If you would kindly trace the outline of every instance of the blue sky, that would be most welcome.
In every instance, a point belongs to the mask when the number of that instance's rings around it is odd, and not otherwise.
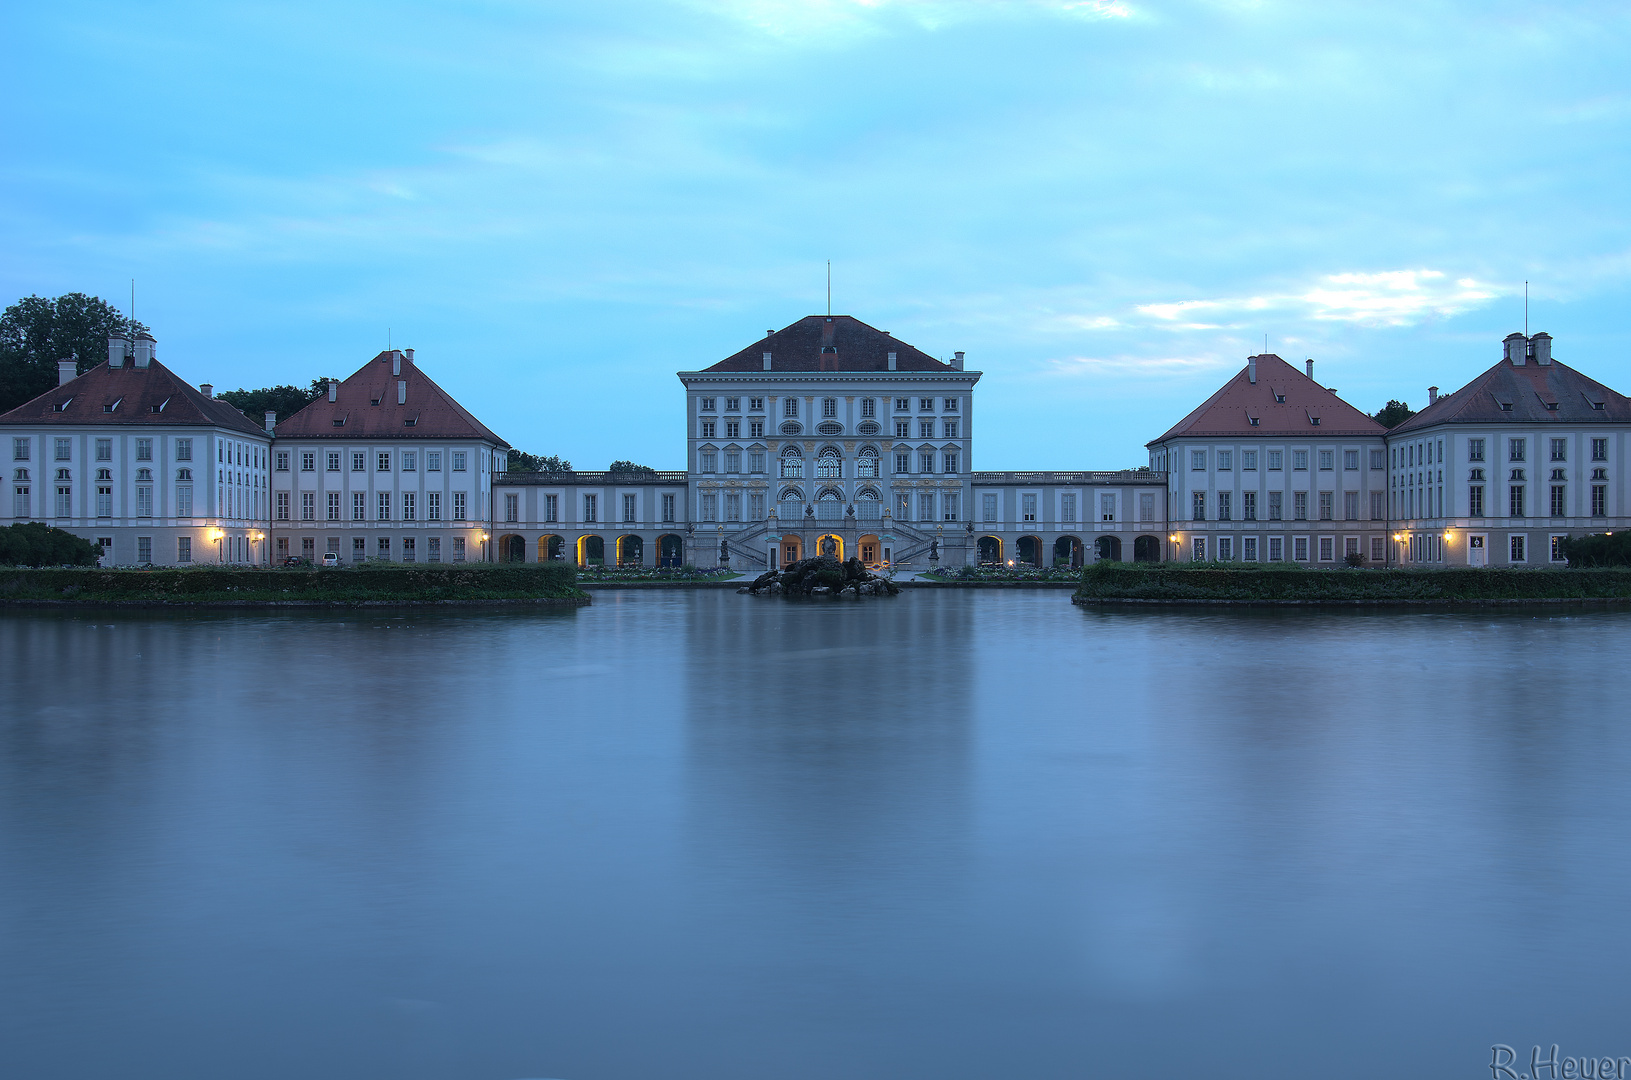
[[[0,20],[0,300],[83,290],[123,303],[137,278],[137,315],[155,328],[161,358],[191,379],[229,388],[348,374],[392,339],[512,444],[600,468],[616,457],[680,468],[684,441],[676,370],[704,367],[825,304],[825,259],[834,261],[834,305],[940,357],[959,349],[982,371],[977,468],[1111,468],[1143,463],[1143,447],[1263,346],[1293,360],[1316,358],[1316,377],[1367,411],[1396,396],[1420,406],[1428,384],[1454,388],[1496,359],[1503,334],[1523,327],[1523,280],[1531,283],[1531,328],[1553,333],[1559,358],[1630,392],[1631,7],[1607,3],[966,2],[962,0],[723,0],[716,2],[377,4],[84,3],[8,4]]]

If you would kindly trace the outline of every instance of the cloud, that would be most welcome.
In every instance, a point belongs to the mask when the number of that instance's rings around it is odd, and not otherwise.
[[[1319,321],[1352,323],[1370,327],[1411,326],[1430,319],[1459,315],[1504,294],[1502,288],[1468,277],[1450,278],[1442,271],[1419,269],[1371,273],[1353,272],[1326,275],[1307,285],[1290,291],[1231,298],[1161,302],[1139,305],[1136,311],[1174,329],[1215,329],[1229,324],[1229,316],[1249,313],[1270,312]],[[1208,322],[1192,321],[1204,317]]]

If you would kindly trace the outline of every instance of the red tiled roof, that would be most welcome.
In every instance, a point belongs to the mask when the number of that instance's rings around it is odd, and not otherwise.
[[[768,336],[755,344],[703,370],[713,372],[763,372],[763,353],[772,353],[772,372],[888,372],[888,352],[897,353],[896,371],[915,372],[948,372],[955,368],[851,316],[808,316]]]
[[[1387,430],[1364,413],[1345,402],[1275,354],[1265,354],[1254,358],[1257,363],[1257,383],[1250,382],[1249,364],[1208,399],[1148,446],[1181,436],[1194,437],[1288,437],[1379,436]]]
[[[264,423],[256,423],[226,401],[206,397],[154,359],[144,368],[129,363],[113,369],[105,361],[65,384],[56,387],[0,416],[0,423],[47,425],[215,426],[265,436]],[[65,409],[57,412],[57,405],[67,402]]]
[[[338,386],[335,402],[329,401],[326,394],[277,425],[277,438],[343,438],[349,440],[374,440],[387,438],[487,440],[506,450],[510,445],[493,433],[419,369],[415,363],[399,351],[383,351]],[[398,404],[398,382],[405,382],[405,402]],[[400,374],[393,374],[393,360],[400,360]]]
[[[1554,359],[1550,364],[1540,365],[1532,360],[1518,367],[1505,357],[1453,394],[1445,395],[1391,430],[1390,434],[1397,435],[1443,423],[1595,423],[1631,421],[1631,400]]]

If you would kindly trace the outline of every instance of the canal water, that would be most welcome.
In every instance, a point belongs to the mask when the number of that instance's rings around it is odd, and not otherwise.
[[[1060,592],[934,591],[861,602],[801,602],[712,591],[602,592],[582,611],[182,613],[8,611],[0,619],[0,1075],[20,1078],[626,1080],[680,1078],[1487,1077],[1493,1043],[1569,1056],[1631,1055],[1631,709],[1623,686],[1631,613],[1567,608],[1455,612],[1081,611]]]

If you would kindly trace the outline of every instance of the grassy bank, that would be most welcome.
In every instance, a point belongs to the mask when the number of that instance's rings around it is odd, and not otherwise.
[[[0,568],[0,602],[55,602],[171,605],[184,604],[406,604],[529,601],[586,602],[588,596],[575,586],[575,567],[550,563],[501,565],[471,564],[369,565],[357,568],[303,569],[202,568],[137,570]]]
[[[1631,601],[1631,569],[1414,569],[1307,569],[1299,567],[1229,567],[1182,564],[1133,564],[1099,563],[1085,570],[1074,600],[1082,604],[1102,601],[1271,603],[1420,603],[1606,599]]]

